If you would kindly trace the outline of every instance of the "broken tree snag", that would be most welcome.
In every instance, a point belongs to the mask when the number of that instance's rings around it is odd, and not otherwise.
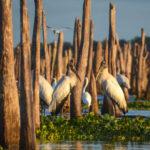
[[[93,113],[97,116],[99,116],[99,111],[98,104],[97,95],[96,82],[95,77],[93,71],[91,71],[91,76],[90,83],[89,87],[90,85],[90,91],[89,89],[91,96],[92,100],[90,110],[90,112],[95,112]]]
[[[69,61],[73,59],[72,55],[72,51],[71,48],[69,48],[68,53],[68,60],[69,58],[68,62]]]
[[[55,66],[56,61],[57,47],[57,43],[58,42],[54,41],[54,45],[52,54],[52,58],[51,69],[51,79],[56,76],[54,68]]]
[[[88,81],[90,81],[92,68],[93,64],[93,42],[94,28],[94,23],[91,19],[90,24],[90,38],[89,51],[88,62],[87,71],[86,75],[88,79]]]
[[[50,83],[50,65],[48,52],[47,39],[47,34],[46,30],[47,28],[46,23],[45,12],[43,8],[42,13],[42,17],[43,21],[42,19],[43,29],[43,37],[44,45],[45,59],[45,63],[46,67],[45,70],[46,68],[45,72],[45,76],[48,82]]]
[[[112,73],[112,58],[113,60],[112,55],[114,47],[115,48],[114,44],[115,46],[115,5],[112,3],[110,3],[109,16],[109,42],[108,40],[109,44],[108,47],[109,45],[109,51],[108,56],[109,54],[108,58],[109,56],[108,66],[109,72]]]
[[[20,134],[20,119],[19,100],[18,93],[16,84],[14,68],[14,58],[13,41],[13,37],[12,16],[12,1],[10,0],[2,0],[4,1],[0,1],[0,145],[5,149],[14,149],[19,150]]]
[[[105,49],[104,58],[106,62],[106,65],[108,65],[108,39],[106,37],[105,42]]]
[[[142,77],[143,79],[142,75],[143,77],[142,73],[143,75],[142,69],[143,65],[142,67],[143,61],[143,56],[145,45],[145,32],[143,28],[141,30],[141,47],[138,59],[138,74],[137,89],[137,95],[139,99],[142,98],[142,81],[143,80]]]
[[[52,56],[51,57],[52,53],[52,47],[50,43],[48,46],[49,61],[50,65],[49,68],[50,66],[49,70],[50,68],[50,81],[52,81],[51,76],[51,62],[52,58],[51,60]]]
[[[136,83],[137,69],[137,65],[136,61],[137,57],[136,53],[138,45],[137,44],[136,42],[134,45],[134,47],[132,53],[132,66],[131,79],[131,87],[132,91],[131,89],[132,94],[135,94],[136,90]]]
[[[18,81],[18,85],[21,81],[21,47],[19,46],[18,45],[16,49],[15,62],[15,74],[16,80]]]
[[[109,16],[109,39],[108,44],[109,42],[108,47],[109,47],[108,58],[108,67],[109,73],[111,73],[116,79],[116,51],[115,36],[116,32],[115,34],[115,5],[112,3],[110,3]],[[111,110],[113,109],[113,106],[111,102],[110,103],[108,99],[105,95],[104,97],[104,101],[105,101],[103,104],[102,108],[102,112],[106,113],[110,113],[106,111]],[[114,115],[119,116],[121,115],[121,113],[118,107],[117,106],[118,105],[115,105],[116,107],[116,114]]]
[[[73,50],[74,60],[76,61],[74,61],[76,66],[77,62],[78,54],[78,49],[77,36],[77,29],[78,19],[76,16],[74,28],[74,32],[73,45]]]
[[[35,143],[36,139],[35,132],[33,106],[33,100],[32,83],[31,78],[32,80],[31,73],[31,53],[29,47],[30,40],[29,42],[29,23],[26,5],[26,0],[22,0],[20,4],[21,22],[21,64],[21,99],[20,103],[21,121],[21,132],[20,149],[35,149]]]
[[[58,82],[62,76],[63,60],[62,62],[63,52],[63,32],[61,32],[59,33],[58,44],[57,57],[56,61],[57,59],[56,65],[57,63],[57,68],[56,66],[57,70],[56,78]]]
[[[42,0],[37,0],[33,1],[35,2],[35,10],[34,27],[32,41],[32,66],[31,66],[34,72],[33,73],[33,90],[34,112],[35,124],[35,128],[40,128],[40,107],[39,100],[40,102],[39,97],[39,83],[40,67],[40,32],[41,26],[42,10]]]
[[[81,79],[81,81],[78,81],[76,87],[74,88],[72,93],[70,114],[71,114],[71,118],[77,117],[78,118],[82,118],[81,105],[82,96],[82,92],[84,81],[85,76],[86,72],[88,56],[89,47],[90,25],[91,7],[91,0],[84,0],[83,9],[82,28],[82,32],[81,49],[81,55],[78,64],[77,72]]]

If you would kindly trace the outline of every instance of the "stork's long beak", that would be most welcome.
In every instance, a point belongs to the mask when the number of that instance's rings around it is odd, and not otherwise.
[[[72,69],[71,67],[72,70],[76,75],[81,82],[81,79],[76,70],[74,66]]]

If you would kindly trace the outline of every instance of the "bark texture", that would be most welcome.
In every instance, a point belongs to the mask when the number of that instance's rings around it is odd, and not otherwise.
[[[33,75],[33,93],[34,109],[35,124],[35,128],[40,128],[40,114],[39,97],[39,83],[40,67],[40,29],[41,25],[42,9],[42,0],[36,0],[34,1],[35,3],[35,13],[34,28],[32,42],[32,57],[33,61],[32,59],[33,65],[32,63],[33,68],[32,69],[34,70]]]
[[[19,100],[18,93],[16,84],[14,68],[14,57],[13,46],[13,42],[12,15],[12,4],[11,0],[1,0],[0,3],[0,61],[0,111],[0,145],[7,149],[19,149],[20,133],[20,119]]]
[[[42,17],[43,21],[42,19],[43,27],[43,37],[44,45],[45,59],[45,65],[46,69],[45,67],[46,71],[45,69],[45,75],[48,82],[50,83],[50,64],[48,51],[47,40],[47,34],[46,30],[47,28],[46,23],[45,12],[43,8],[42,13]]]
[[[89,47],[89,38],[90,32],[89,34],[90,29],[90,25],[91,7],[91,0],[84,0],[83,9],[83,14],[82,33],[81,50],[82,53],[81,54],[80,59],[78,63],[79,64],[77,70],[78,73],[81,79],[81,83],[80,81],[78,81],[76,86],[73,90],[71,102],[71,118],[77,117],[80,118],[82,117],[81,106],[82,91],[84,82],[84,80],[86,72],[87,63]]]
[[[26,5],[26,0],[22,0],[20,4],[21,22],[21,46],[22,44],[21,51],[22,52],[21,57],[21,99],[20,104],[21,110],[21,132],[20,149],[27,149],[34,150],[35,148],[35,143],[36,139],[35,132],[33,106],[33,95],[32,86],[31,67],[31,58],[30,43],[29,39],[30,35],[29,30],[29,23]]]

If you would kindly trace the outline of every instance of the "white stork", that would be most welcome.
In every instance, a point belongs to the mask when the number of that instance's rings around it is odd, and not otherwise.
[[[70,94],[71,90],[75,85],[76,87],[77,80],[81,78],[79,76],[76,72],[76,70],[74,66],[72,61],[70,61],[67,66],[67,75],[64,76],[60,79],[55,88],[52,95],[52,100],[49,106],[49,111],[53,114],[58,114],[61,110],[64,104],[67,99],[68,95]]]
[[[88,105],[89,108],[91,104],[91,94],[90,96],[89,92],[85,91],[88,84],[88,79],[89,78],[85,77],[85,86],[83,87],[82,100],[85,105]]]
[[[104,62],[103,60],[101,64],[97,75],[96,78],[97,79],[99,84],[102,85],[103,91],[104,89],[104,93],[112,102],[114,107],[114,111],[115,111],[115,107],[114,105],[117,104],[120,109],[124,114],[128,112],[127,105],[124,95],[124,94],[116,79],[108,72],[108,67],[106,65],[105,61]],[[115,112],[114,113],[115,115]]]
[[[52,98],[53,88],[52,87],[46,79],[41,75],[39,77],[39,94],[41,99],[49,106],[49,105],[51,102]]]

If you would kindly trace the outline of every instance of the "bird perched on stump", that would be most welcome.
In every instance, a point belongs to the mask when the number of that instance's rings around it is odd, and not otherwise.
[[[108,68],[105,61],[102,61],[100,66],[99,69],[99,70],[96,76],[96,81],[97,79],[100,86],[101,84],[104,91],[104,94],[111,100],[113,104],[114,113],[115,115],[115,104],[117,104],[120,109],[124,114],[128,112],[127,105],[124,95],[124,94],[116,79],[117,78],[115,78],[108,72]]]
[[[68,63],[67,68],[67,75],[64,76],[60,79],[55,88],[52,95],[52,100],[50,105],[49,106],[49,111],[53,114],[58,114],[61,110],[64,104],[67,99],[68,95],[70,94],[73,87],[77,85],[76,84],[79,78],[79,80],[81,80],[79,76],[76,71],[75,67],[72,60]]]

